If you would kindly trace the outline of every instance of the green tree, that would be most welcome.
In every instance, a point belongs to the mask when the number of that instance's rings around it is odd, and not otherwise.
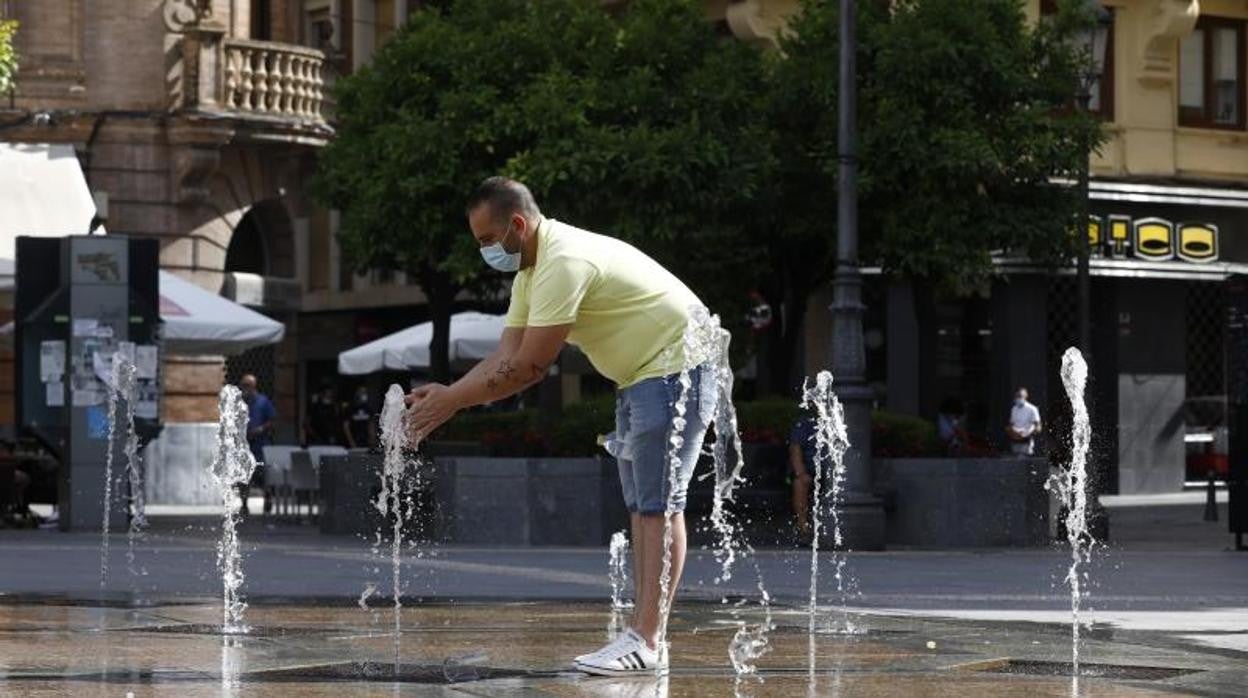
[[[631,241],[686,281],[729,326],[739,327],[763,258],[761,239],[754,227],[759,200],[773,166],[761,100],[765,82],[763,55],[744,43],[718,36],[705,17],[703,3],[684,0],[632,0],[615,17],[611,44],[584,76],[553,75],[541,87],[525,118],[546,128],[535,149],[517,154],[512,167],[552,208],[582,224]],[[552,103],[562,113],[557,123],[549,124]]]
[[[762,79],[760,56],[740,43],[719,39],[693,0],[636,0],[615,15],[582,0],[459,0],[442,8],[419,11],[376,55],[372,64],[337,85],[338,137],[322,153],[316,190],[323,203],[343,210],[340,242],[348,262],[358,269],[391,268],[411,272],[428,296],[435,329],[431,350],[435,373],[446,376],[446,341],[453,298],[466,285],[498,277],[485,271],[464,223],[463,202],[471,188],[486,176],[503,172],[528,182],[547,213],[632,241],[687,279],[709,305],[732,318],[745,299],[743,287],[758,260],[748,243],[748,216],[769,158],[757,100]]]
[[[0,94],[9,93],[14,87],[16,74],[18,66],[18,55],[13,46],[13,38],[20,24],[15,20],[6,20],[0,19]]]
[[[583,72],[585,60],[612,37],[608,17],[598,9],[573,0],[461,0],[446,7],[420,10],[375,54],[372,63],[335,84],[337,138],[322,151],[314,192],[324,204],[342,210],[339,239],[346,261],[357,270],[392,269],[411,273],[427,296],[434,328],[431,350],[432,373],[442,379],[450,372],[447,356],[450,317],[457,292],[489,279],[467,229],[463,205],[470,190],[485,177],[499,173],[513,154],[533,148],[542,131],[526,121],[519,106],[530,97],[534,81],[554,72]]]
[[[1101,137],[1098,122],[1069,108],[1088,57],[1074,46],[1073,34],[1091,20],[1070,2],[1062,2],[1055,20],[1028,27],[1020,0],[902,0],[890,3],[859,2],[860,231],[863,263],[880,265],[888,273],[915,279],[927,287],[956,293],[979,287],[993,275],[992,252],[1011,250],[1050,264],[1067,263],[1073,252],[1072,222],[1080,204],[1077,190],[1051,184],[1052,178],[1074,178]],[[774,330],[772,371],[789,381],[807,297],[832,275],[836,243],[838,20],[835,0],[807,0],[781,44],[781,56],[774,61],[769,95],[774,149],[780,164],[767,222],[771,276],[766,291],[790,322]]]

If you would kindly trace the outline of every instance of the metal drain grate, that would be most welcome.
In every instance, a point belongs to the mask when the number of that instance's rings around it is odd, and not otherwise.
[[[449,684],[501,678],[537,678],[555,676],[550,672],[534,672],[516,669],[506,669],[457,664],[430,665],[400,664],[373,662],[349,662],[306,666],[266,671],[247,672],[240,677],[244,683],[269,683],[319,681],[340,681],[427,684]]]
[[[211,635],[244,638],[262,638],[292,636],[309,636],[330,634],[343,631],[338,629],[287,627],[273,626],[253,626],[245,633],[224,633],[221,625],[186,623],[145,626],[135,626],[111,629],[112,631],[190,635]]]
[[[1199,672],[1195,669],[1110,664],[1080,663],[1078,675],[1082,678],[1098,678],[1122,680],[1153,681],[1164,680]],[[971,670],[987,673],[1035,676],[1072,676],[1072,664],[1068,662],[1008,659],[981,663],[962,667]]]

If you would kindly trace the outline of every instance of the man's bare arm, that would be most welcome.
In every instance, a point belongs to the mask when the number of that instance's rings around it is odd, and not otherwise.
[[[457,406],[466,407],[495,401],[517,393],[541,381],[557,358],[567,338],[572,325],[561,325],[549,327],[527,327],[518,331],[518,341],[514,347],[500,343],[499,350],[488,359],[481,362],[468,374],[449,387],[449,391]]]
[[[495,372],[499,363],[503,359],[511,356],[519,349],[526,329],[522,327],[508,327],[503,330],[499,344],[491,354],[474,365],[472,369],[456,383],[464,382],[475,383],[486,380],[488,376]]]

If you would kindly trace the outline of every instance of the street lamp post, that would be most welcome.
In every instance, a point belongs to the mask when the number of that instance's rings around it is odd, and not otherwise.
[[[1076,272],[1078,297],[1078,346],[1086,361],[1090,361],[1092,348],[1091,321],[1090,243],[1088,233],[1090,217],[1089,174],[1090,146],[1082,161],[1078,185],[1080,199],[1078,224],[1076,232],[1078,236],[1078,247]],[[1086,115],[1090,112],[1092,91],[1097,86],[1102,76],[1109,36],[1112,26],[1112,16],[1098,0],[1087,0],[1085,6],[1089,12],[1095,16],[1095,23],[1090,25],[1079,40],[1090,56],[1088,70],[1081,75],[1076,96],[1079,110]],[[1098,108],[1103,108],[1098,99]]]
[[[871,494],[871,392],[867,385],[863,336],[862,281],[858,263],[857,151],[856,98],[856,0],[840,0],[839,106],[838,123],[838,199],[837,262],[833,279],[831,367],[844,408],[851,449],[845,454],[846,468],[845,494],[840,519],[845,548],[860,550],[882,549],[884,545],[884,515],[881,502]]]
[[[1081,163],[1079,182],[1079,217],[1076,231],[1078,248],[1076,273],[1078,297],[1078,346],[1086,362],[1091,363],[1092,355],[1090,257],[1091,247],[1088,233],[1091,213],[1089,189],[1091,148],[1089,143]],[[1112,27],[1112,15],[1096,0],[1086,0],[1085,9],[1096,18],[1079,40],[1089,60],[1087,70],[1080,75],[1076,97],[1078,109],[1085,115],[1091,112],[1092,90],[1097,87],[1102,77],[1109,37]],[[1108,518],[1097,496],[1091,496],[1086,514],[1090,523],[1090,530],[1095,538],[1103,542],[1108,538]],[[1103,459],[1097,458],[1087,484],[1090,493],[1099,492],[1105,483],[1107,472]],[[1098,98],[1097,110],[1105,108],[1103,102]],[[1104,92],[1098,89],[1098,96]]]

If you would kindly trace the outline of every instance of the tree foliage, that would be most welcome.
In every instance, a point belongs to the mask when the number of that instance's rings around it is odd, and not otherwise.
[[[979,287],[993,275],[992,253],[1009,250],[1046,263],[1064,263],[1073,254],[1072,222],[1079,206],[1078,191],[1051,183],[1053,178],[1074,179],[1101,137],[1097,121],[1070,108],[1087,58],[1076,48],[1072,37],[1091,20],[1071,2],[1062,2],[1053,20],[1029,27],[1018,0],[898,0],[890,3],[859,2],[857,70],[859,122],[861,262],[956,293]],[[781,43],[781,56],[772,63],[768,113],[780,172],[766,216],[772,276],[764,285],[773,304],[786,308],[787,327],[776,327],[771,340],[781,346],[771,368],[789,381],[807,296],[831,276],[835,262],[839,32],[836,0],[807,0]]]
[[[13,89],[18,65],[18,55],[12,43],[18,27],[18,21],[0,19],[0,93],[8,93]]]
[[[760,288],[778,320],[762,339],[773,391],[788,388],[808,297],[833,273],[836,233],[838,32],[835,0],[805,0],[777,52],[762,52],[716,34],[697,0],[634,0],[611,11],[582,0],[460,0],[426,6],[378,51],[371,64],[336,85],[338,138],[323,151],[316,192],[327,205],[343,210],[339,243],[356,269],[389,268],[411,272],[429,296],[435,321],[435,369],[457,290],[499,277],[487,273],[466,230],[462,201],[481,178],[502,172],[527,181],[547,214],[633,242],[680,275],[731,324],[738,324],[751,290]],[[1085,57],[1072,48],[1071,36],[1089,20],[1067,0],[1054,21],[1029,27],[1018,0],[898,0],[860,3],[858,71],[863,262],[951,289],[973,288],[992,275],[991,253],[1009,248],[1048,261],[1066,260],[1073,247],[1068,229],[1078,202],[1072,189],[1050,184],[1052,177],[1074,177],[1100,136],[1096,122],[1069,109]]]
[[[632,241],[682,275],[716,310],[745,301],[739,275],[754,266],[745,253],[749,199],[758,190],[767,153],[756,103],[762,76],[760,55],[741,44],[719,39],[693,0],[636,0],[616,15],[583,0],[459,0],[443,8],[422,10],[378,51],[370,65],[336,85],[338,137],[323,151],[316,190],[323,203],[343,210],[339,239],[348,263],[358,269],[390,268],[412,272],[430,298],[435,321],[435,358],[439,317],[449,317],[454,293],[465,285],[489,278],[467,231],[462,202],[481,179],[502,172],[527,181],[547,214]]]

